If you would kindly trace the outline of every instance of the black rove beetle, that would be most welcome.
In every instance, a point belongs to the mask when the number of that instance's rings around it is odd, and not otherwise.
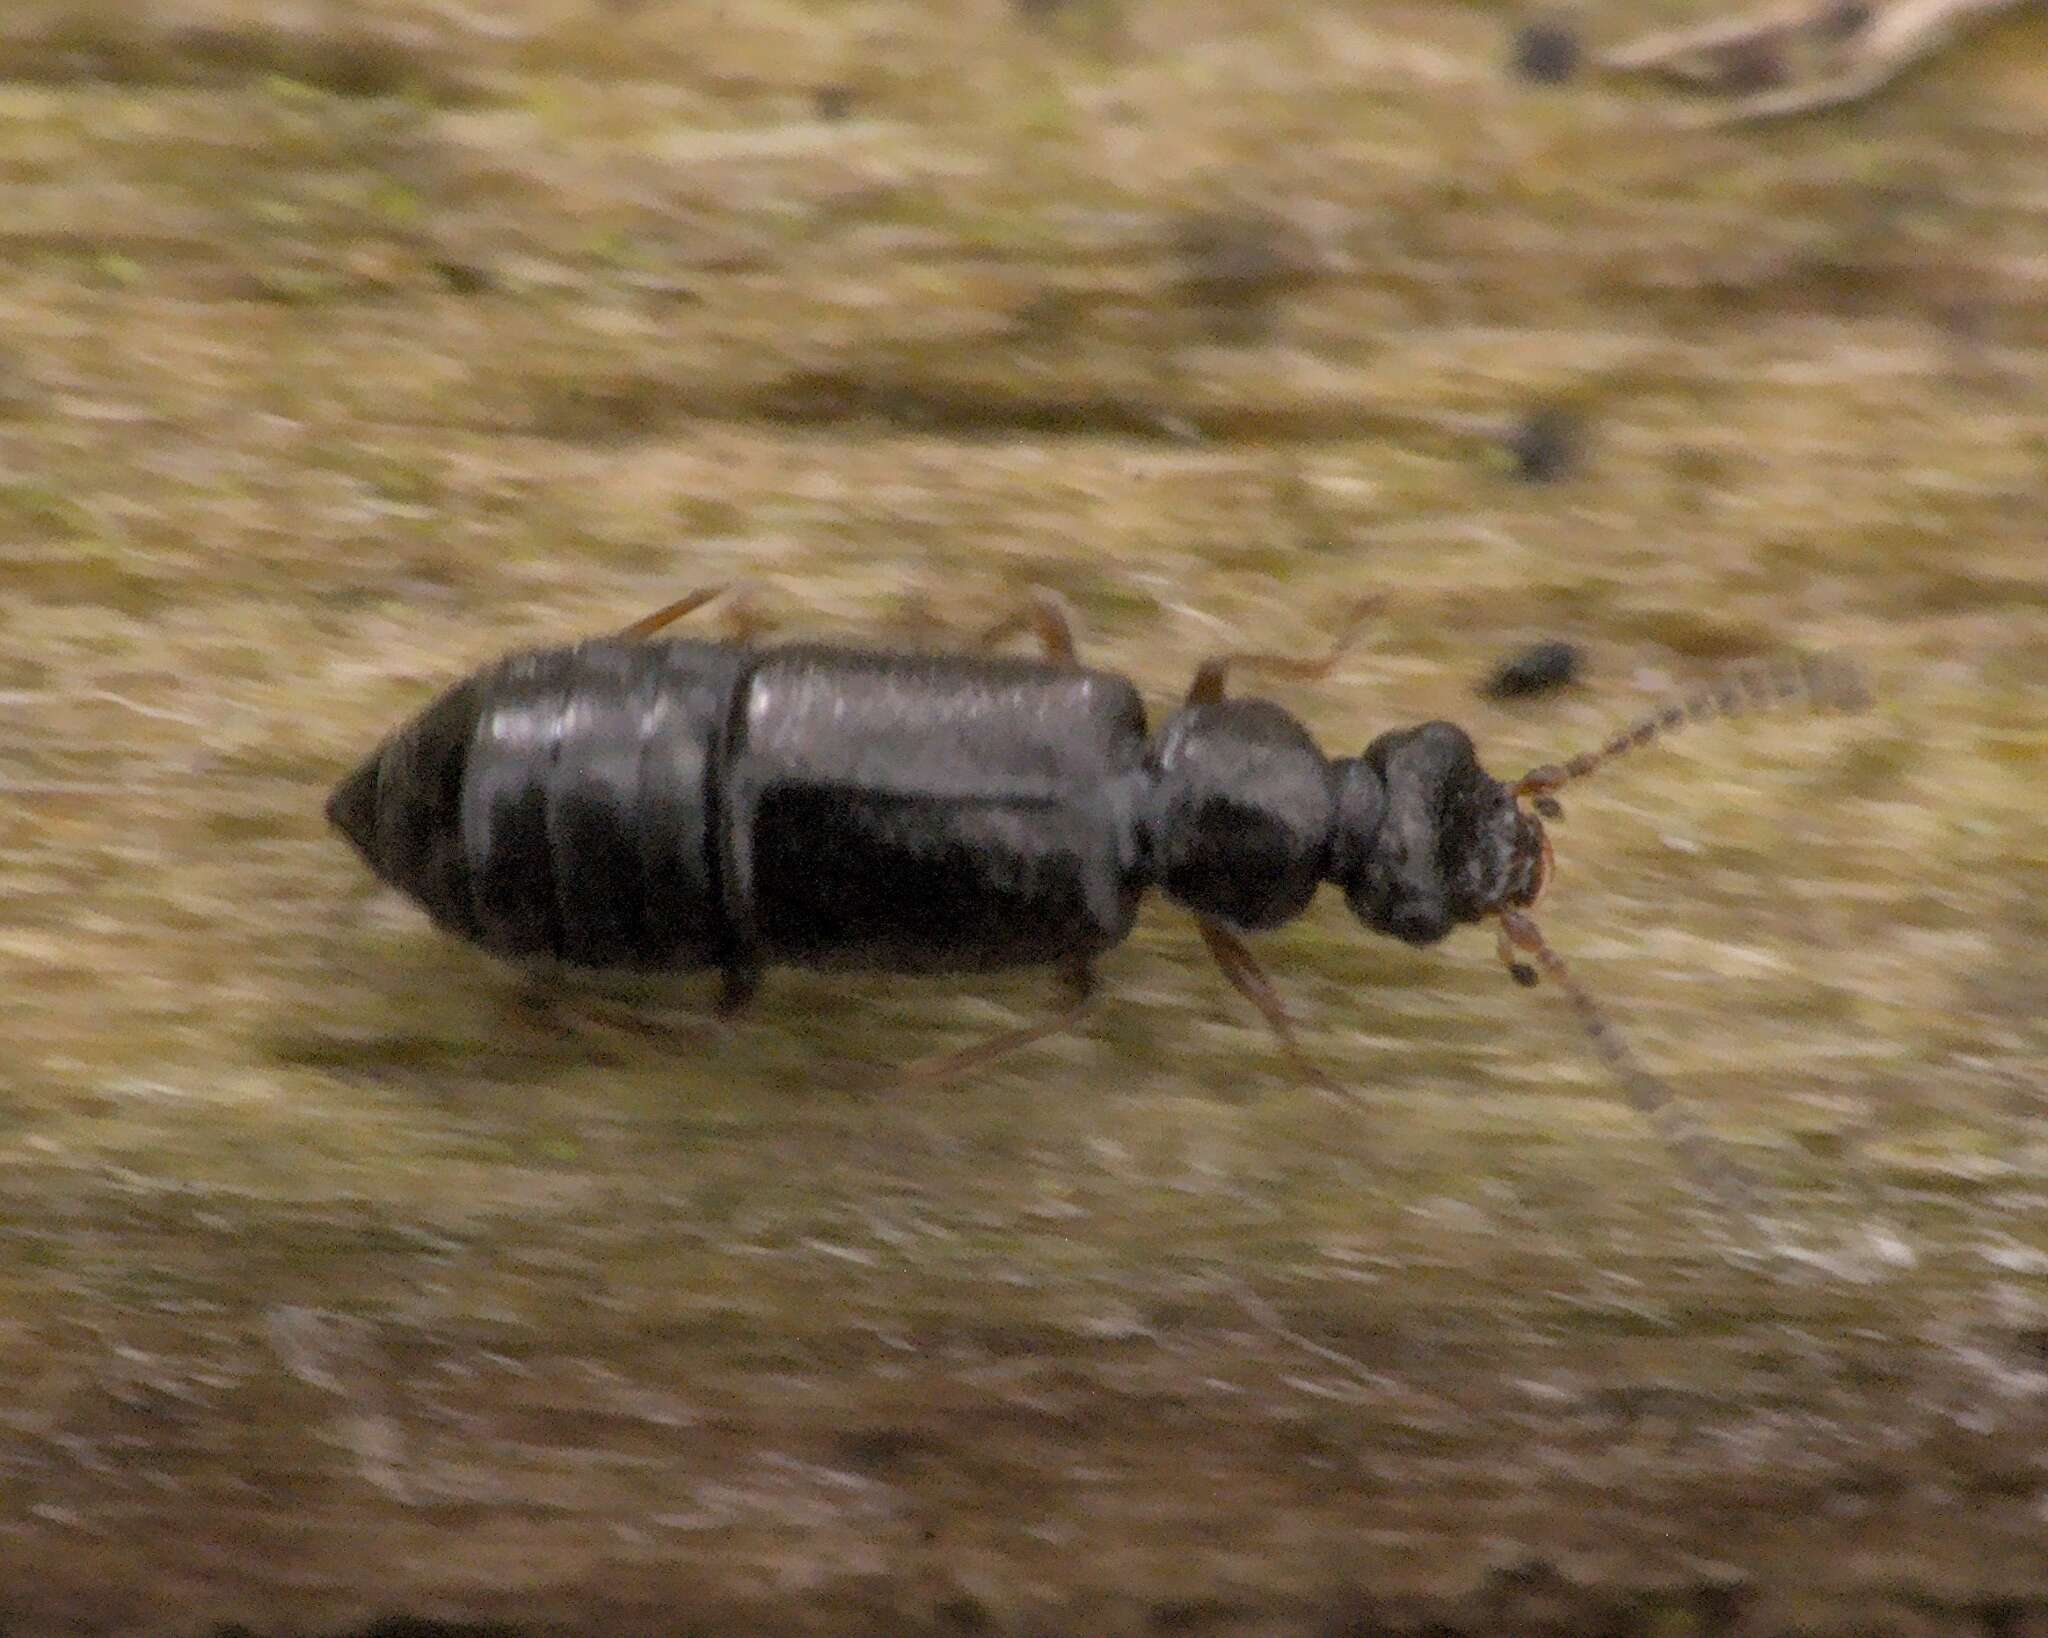
[[[1464,924],[1495,920],[1501,957],[1518,983],[1557,982],[1636,1105],[1658,1123],[1698,1179],[1725,1198],[1743,1193],[1739,1176],[1638,1061],[1529,916],[1553,869],[1543,819],[1562,817],[1553,792],[1614,756],[1689,722],[1785,702],[1856,708],[1861,682],[1842,662],[1808,658],[1733,674],[1614,735],[1603,747],[1505,785],[1486,774],[1464,729],[1442,721],[1382,734],[1358,756],[1327,758],[1297,719],[1269,700],[1225,696],[1232,668],[1313,679],[1332,670],[1370,603],[1321,660],[1228,654],[1201,665],[1179,709],[1150,737],[1140,695],[1126,678],[1080,666],[1064,604],[1044,591],[983,637],[984,645],[1032,628],[1044,659],[656,636],[723,588],[689,595],[612,636],[514,654],[456,684],[390,737],[335,787],[326,812],[381,879],[412,897],[443,927],[507,959],[588,969],[723,972],[722,1013],[739,1010],[774,963],[925,974],[1054,965],[1070,1001],[1045,1019],[912,1069],[912,1076],[955,1074],[1071,1025],[1093,993],[1093,960],[1126,937],[1148,887],[1192,911],[1209,952],[1306,1075],[1334,1090],[1301,1053],[1283,1004],[1238,935],[1293,920],[1328,881],[1368,929],[1422,946]]]

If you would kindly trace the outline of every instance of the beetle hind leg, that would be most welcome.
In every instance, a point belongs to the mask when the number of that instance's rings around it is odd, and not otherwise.
[[[1075,616],[1071,606],[1060,594],[1047,587],[1036,587],[1029,592],[1025,604],[979,634],[974,645],[980,648],[991,647],[1028,628],[1037,639],[1046,659],[1057,664],[1078,665]]]
[[[1098,984],[1091,963],[1084,959],[1061,967],[1059,977],[1068,997],[1065,1005],[1036,1022],[1005,1031],[956,1052],[921,1060],[906,1067],[900,1076],[905,1083],[936,1084],[986,1066],[1023,1047],[1070,1029],[1085,1013],[1094,1000]]]
[[[753,604],[758,587],[747,580],[698,588],[624,627],[617,635],[624,640],[640,640],[650,638],[668,626],[721,597],[727,600],[720,621],[731,641],[743,644],[754,643],[767,629],[767,624]]]

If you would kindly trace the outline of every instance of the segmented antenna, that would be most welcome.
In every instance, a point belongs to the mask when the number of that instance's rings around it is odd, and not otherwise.
[[[1534,983],[1536,975],[1513,957],[1515,949],[1527,953],[1567,997],[1600,1058],[1622,1084],[1631,1105],[1644,1116],[1677,1157],[1696,1188],[1713,1203],[1753,1224],[1758,1223],[1756,1187],[1749,1175],[1687,1109],[1671,1086],[1644,1067],[1623,1035],[1526,913],[1504,909],[1499,916],[1502,958],[1519,983]]]
[[[1869,691],[1858,667],[1837,655],[1793,656],[1736,666],[1664,707],[1619,730],[1600,748],[1577,755],[1562,764],[1546,764],[1530,771],[1511,790],[1516,797],[1531,797],[1540,813],[1554,791],[1572,781],[1586,777],[1613,758],[1667,736],[1685,726],[1799,703],[1816,710],[1860,711],[1871,704]]]

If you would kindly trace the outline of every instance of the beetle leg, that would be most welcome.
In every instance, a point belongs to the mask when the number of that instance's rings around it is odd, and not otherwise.
[[[754,642],[767,627],[751,606],[756,587],[745,581],[699,588],[625,627],[618,635],[625,640],[645,639],[718,598],[730,594],[723,620],[732,641],[744,644]]]
[[[696,589],[623,628],[618,634],[620,638],[629,640],[649,637],[675,621],[684,617],[725,593],[729,588],[725,584]]]
[[[1097,981],[1091,964],[1084,958],[1060,968],[1061,981],[1070,996],[1065,1006],[1035,1023],[1006,1031],[959,1051],[914,1062],[901,1073],[903,1081],[938,1083],[987,1065],[1027,1045],[1073,1027],[1094,999]]]
[[[571,1029],[610,1038],[629,1037],[669,1051],[701,1051],[718,1036],[700,1020],[693,1028],[651,1016],[629,1004],[597,996],[567,997],[556,995],[547,1002],[549,1013]]]
[[[708,1039],[701,1022],[688,1026],[651,1015],[644,1006],[572,983],[565,987],[559,974],[529,969],[513,1002],[519,1024],[534,1027],[557,1040],[566,1039],[597,1045],[609,1052],[622,1050],[622,1043],[634,1042],[642,1049],[650,1042],[666,1050],[704,1051]]]
[[[1043,586],[1031,590],[1023,607],[1011,613],[978,636],[976,647],[990,647],[1028,628],[1037,638],[1048,660],[1060,664],[1078,664],[1074,627],[1076,623],[1072,608],[1059,593]]]
[[[1218,701],[1224,698],[1227,679],[1232,667],[1241,667],[1266,675],[1313,682],[1329,675],[1356,641],[1368,618],[1379,608],[1385,598],[1373,594],[1354,604],[1326,654],[1318,658],[1252,653],[1231,653],[1213,657],[1201,663],[1182,703],[1189,706]]]
[[[1250,952],[1238,938],[1221,923],[1198,916],[1196,925],[1209,951],[1226,978],[1260,1012],[1298,1073],[1324,1093],[1348,1102],[1354,1097],[1311,1060],[1295,1035],[1294,1025],[1279,995]]]

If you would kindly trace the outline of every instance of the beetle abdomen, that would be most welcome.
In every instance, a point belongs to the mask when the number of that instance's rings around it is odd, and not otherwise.
[[[507,957],[596,968],[683,969],[724,963],[733,947],[732,923],[722,900],[717,813],[721,737],[732,701],[754,657],[742,649],[706,642],[601,640],[511,656],[452,689],[388,741],[337,788],[328,812],[382,878],[413,896],[445,927]]]

